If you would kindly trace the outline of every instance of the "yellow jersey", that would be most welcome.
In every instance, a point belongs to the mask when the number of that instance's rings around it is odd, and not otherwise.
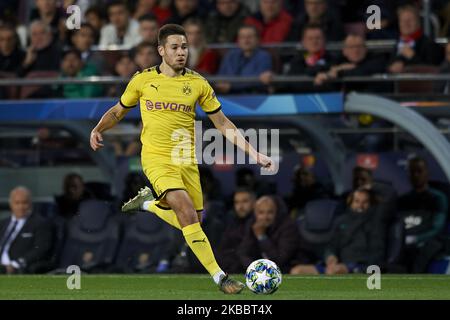
[[[160,72],[159,65],[135,74],[130,81],[120,99],[120,104],[125,108],[134,108],[140,101],[140,109],[143,126],[141,134],[141,141],[143,145],[142,156],[148,156],[178,164],[179,160],[183,163],[196,161],[195,156],[195,109],[197,102],[205,112],[211,114],[220,110],[221,106],[212,88],[205,78],[190,69],[185,68],[180,76],[169,77]]]

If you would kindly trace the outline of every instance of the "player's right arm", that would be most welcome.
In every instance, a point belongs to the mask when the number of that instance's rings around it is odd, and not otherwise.
[[[103,140],[102,133],[107,130],[113,127],[122,120],[125,115],[133,108],[137,106],[139,99],[141,95],[141,89],[140,91],[141,84],[139,81],[139,72],[136,72],[129,82],[125,91],[120,98],[120,101],[106,112],[102,117],[99,122],[94,128],[91,132],[90,138],[90,142],[91,148],[95,151],[102,147],[103,147]]]
[[[102,133],[107,130],[113,127],[124,118],[124,116],[132,109],[124,108],[119,102],[109,109],[102,117],[98,123],[91,132],[90,138],[90,142],[91,148],[95,151],[102,147],[103,147],[103,140]]]

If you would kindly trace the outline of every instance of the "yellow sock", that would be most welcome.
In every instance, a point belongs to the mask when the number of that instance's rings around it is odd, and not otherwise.
[[[145,211],[146,210],[155,213],[155,214],[166,222],[178,229],[180,230],[182,229],[180,225],[177,217],[175,213],[172,209],[161,209],[161,208],[157,206],[157,202],[155,201],[151,201],[147,204],[149,205],[144,204]]]
[[[203,231],[199,223],[195,223],[182,228],[183,234],[185,238],[186,242],[194,253],[201,263],[210,274],[212,276],[216,275],[217,273],[222,271],[218,265],[214,256],[211,246],[207,237]]]

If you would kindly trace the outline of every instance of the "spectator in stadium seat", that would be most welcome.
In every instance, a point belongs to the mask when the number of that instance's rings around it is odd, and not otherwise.
[[[9,204],[11,211],[11,217],[0,221],[0,273],[12,274],[25,273],[36,273],[40,271],[40,265],[44,264],[50,257],[52,238],[52,230],[49,223],[34,213],[32,213],[32,198],[31,193],[26,187],[17,187],[10,191]]]
[[[138,71],[138,67],[129,54],[125,53],[118,60],[115,65],[114,71],[116,76],[120,76],[127,79],[131,78],[136,71]],[[124,91],[127,85],[123,83],[119,83],[110,88],[108,92],[108,96],[112,96],[116,97],[121,95]]]
[[[98,52],[92,50],[95,40],[95,31],[93,27],[89,24],[83,23],[78,30],[75,31],[72,36],[72,41],[73,47],[81,53],[82,60],[85,65],[94,67],[98,74],[103,75],[107,73],[104,61],[104,57]]]
[[[146,42],[151,44],[156,47],[157,47],[158,43],[158,36],[159,24],[157,19],[154,15],[150,14],[146,14],[141,16],[138,21],[139,23],[139,33],[143,42]]]
[[[85,13],[85,17],[86,23],[92,26],[94,30],[94,44],[98,46],[100,39],[100,34],[102,29],[106,22],[105,23],[106,20],[104,16],[102,8],[98,6],[92,6],[87,9]]]
[[[133,47],[141,42],[141,37],[139,34],[139,23],[130,17],[130,13],[128,8],[124,2],[117,0],[109,3],[107,11],[110,23],[102,27],[101,32],[99,45],[103,47],[111,45],[122,45],[129,48]]]
[[[50,26],[51,29],[55,38],[58,39],[59,33],[61,29],[60,25],[65,22],[61,11],[56,0],[35,0],[36,8],[31,11],[30,17],[29,21],[39,20]]]
[[[313,200],[320,199],[329,198],[331,195],[329,191],[325,188],[323,184],[317,181],[312,169],[305,166],[300,166],[295,169],[293,181],[294,185],[293,190],[291,194],[288,199],[288,205],[291,215],[295,218],[300,215],[301,211],[308,202]]]
[[[32,71],[55,71],[59,70],[61,58],[61,49],[57,42],[53,40],[53,35],[49,26],[41,21],[38,20],[31,23],[30,28],[30,44],[27,50],[25,58],[19,70],[18,75],[23,76]]]
[[[339,16],[335,10],[328,10],[328,5],[326,0],[304,0],[304,11],[302,10],[300,15],[296,17],[291,28],[288,40],[297,42],[301,40],[302,36],[302,32],[305,26],[311,24],[316,24],[320,26],[326,35],[328,41],[339,41],[343,40],[345,35],[344,28]]]
[[[138,21],[141,17],[150,13],[156,17],[159,25],[165,24],[168,18],[170,18],[172,14],[172,11],[170,7],[172,0],[138,0],[135,11],[133,17]]]
[[[306,75],[314,77],[321,72],[329,70],[335,59],[332,55],[325,50],[326,39],[323,31],[319,25],[312,24],[310,25],[306,25],[303,30],[302,45],[305,51],[298,54],[289,62],[287,73],[289,75]],[[304,83],[299,84],[283,85],[284,90],[300,92],[312,92],[330,89],[326,86],[318,86],[314,84]]]
[[[55,196],[55,202],[57,206],[59,215],[64,218],[70,219],[78,213],[79,204],[84,200],[92,198],[92,195],[85,189],[85,185],[83,179],[79,174],[75,173],[71,173],[64,176],[63,187],[63,194]]]
[[[388,70],[391,73],[399,73],[404,72],[406,66],[426,64],[433,65],[438,65],[443,59],[443,49],[431,39],[424,35],[421,27],[420,18],[420,14],[417,8],[412,5],[406,5],[398,8],[398,15],[400,36],[397,42],[395,51],[392,56]]]
[[[220,82],[216,84],[216,90],[220,93],[239,93],[268,92],[268,86],[272,78],[272,59],[269,53],[259,47],[259,36],[258,31],[254,26],[248,25],[244,25],[239,28],[238,35],[238,48],[229,50],[222,59],[218,74],[224,76],[248,76],[259,77],[260,83],[236,83],[232,84],[228,82]]]
[[[443,1],[438,1],[438,14],[441,19],[441,27],[440,36],[443,37],[450,37],[450,2],[449,2],[445,0],[441,0]]]
[[[155,46],[153,44],[146,42],[141,42],[138,46],[134,48],[134,62],[137,66],[140,71],[151,67],[156,65],[160,63],[160,57]]]
[[[258,30],[260,35],[261,43],[265,44],[270,43],[278,43],[286,40],[291,29],[293,20],[292,16],[287,11],[283,9],[283,0],[260,0],[260,10],[255,14],[245,19],[244,23],[246,24],[255,26]]]
[[[206,38],[208,43],[231,43],[236,41],[239,27],[243,24],[245,19],[250,13],[249,9],[246,6],[241,0],[216,0],[216,9],[209,13],[205,26]]]
[[[206,20],[207,13],[206,9],[202,6],[200,6],[200,0],[174,0],[173,3],[172,16],[167,19],[165,23],[172,23],[182,25],[189,19],[194,18],[199,19],[202,21]]]
[[[219,60],[218,54],[214,50],[208,49],[206,43],[204,33],[204,29],[203,25],[200,20],[192,19],[188,19],[183,25],[186,32],[187,38],[189,45],[189,54],[187,64],[188,67],[202,74],[209,75],[215,74],[218,68]]]
[[[383,57],[372,53],[369,53],[364,38],[358,35],[348,35],[344,41],[342,52],[342,57],[334,64],[330,68],[327,72],[321,72],[316,75],[315,82],[316,85],[321,85],[328,80],[342,77],[355,76],[367,76],[384,72],[385,66],[385,62]],[[346,84],[346,90],[357,90],[362,91],[369,88],[369,85],[365,84]]]
[[[245,188],[239,188],[234,192],[233,199],[233,209],[229,211],[226,217],[226,227],[221,240],[220,245],[218,248],[218,261],[231,273],[239,273],[243,271],[237,253],[238,248],[242,242],[244,235],[246,226],[253,215],[254,206],[256,198],[256,194],[251,189]]]
[[[440,68],[439,73],[444,74],[450,74],[450,42],[446,44],[445,58],[444,62],[441,64]],[[446,80],[448,81],[438,81],[436,84],[436,91],[439,92],[449,94],[450,92],[450,80]]]
[[[370,191],[363,189],[357,189],[351,193],[347,201],[347,207],[344,213],[338,217],[336,222],[337,228],[325,252],[324,261],[315,265],[304,265],[300,264],[293,267],[290,271],[291,274],[327,274],[329,275],[365,272],[367,266],[375,264],[379,265],[384,261],[386,234],[386,228],[384,224],[379,221],[374,213]]]
[[[274,261],[280,268],[284,272],[288,272],[292,266],[291,264],[297,256],[300,238],[295,221],[287,215],[287,210],[283,202],[279,198],[272,196],[263,196],[256,201],[254,209],[254,214],[251,220],[247,224],[244,231],[244,235],[241,243],[237,250],[237,254],[241,265],[240,269],[243,273],[250,263],[257,259],[264,258]]]
[[[410,179],[413,190],[399,197],[398,202],[398,211],[405,224],[405,242],[406,246],[404,258],[404,264],[408,271],[414,273],[421,273],[426,272],[427,265],[431,260],[441,249],[442,245],[438,238],[439,234],[443,231],[447,219],[448,201],[444,193],[429,186],[429,180],[427,163],[423,158],[415,157],[409,160],[408,165]]]
[[[17,73],[25,57],[25,52],[21,50],[19,41],[18,36],[14,27],[6,25],[2,25],[4,26],[0,26],[0,71],[2,72]]]
[[[97,70],[93,65],[83,63],[81,53],[75,49],[64,52],[61,64],[61,78],[81,78],[98,75]],[[62,97],[67,98],[83,98],[98,97],[102,96],[103,90],[102,86],[97,84],[65,84],[60,87]]]

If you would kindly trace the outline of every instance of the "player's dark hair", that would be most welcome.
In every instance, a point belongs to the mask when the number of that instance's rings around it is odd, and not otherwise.
[[[186,37],[186,33],[184,29],[181,25],[175,24],[166,24],[159,29],[158,36],[158,45],[160,45],[164,46],[166,42],[168,37],[171,35],[181,35]]]

